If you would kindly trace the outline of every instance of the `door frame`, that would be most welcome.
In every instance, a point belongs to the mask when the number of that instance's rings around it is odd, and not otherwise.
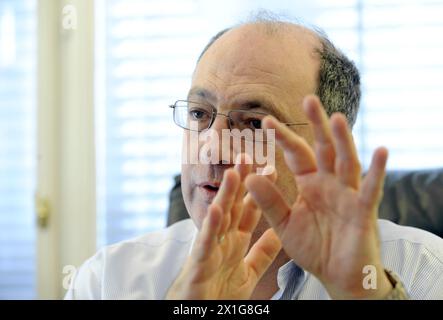
[[[63,274],[66,266],[78,267],[96,251],[95,137],[94,130],[94,1],[76,0],[66,1],[38,0],[38,41],[37,94],[38,98],[37,137],[37,176],[36,199],[46,199],[49,204],[49,219],[46,227],[37,227],[37,295],[39,299],[62,299],[66,291],[64,279],[71,274]],[[76,24],[67,29],[64,19],[75,18]]]

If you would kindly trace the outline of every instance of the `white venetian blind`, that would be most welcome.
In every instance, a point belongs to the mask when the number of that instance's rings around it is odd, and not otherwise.
[[[173,182],[173,175],[180,171],[181,131],[171,122],[171,111],[167,106],[175,100],[185,96],[193,66],[189,63],[194,58],[196,50],[195,41],[201,33],[194,1],[127,1],[114,0],[106,1],[105,42],[105,60],[103,69],[106,84],[104,90],[105,121],[100,128],[104,143],[103,156],[99,155],[99,212],[101,216],[99,223],[99,244],[110,243],[129,238],[165,226],[168,206],[168,194]]]
[[[0,299],[30,299],[35,297],[35,264],[33,198],[35,182],[35,103],[36,23],[36,1],[28,0],[1,0],[0,5],[0,196]]]
[[[363,99],[357,125],[354,130],[361,158],[365,166],[369,164],[372,152],[378,145],[385,145],[390,150],[389,169],[413,169],[443,167],[443,128],[441,121],[443,114],[443,60],[443,0],[348,0],[344,1],[319,1],[310,8],[314,23],[323,27],[335,42],[356,61],[362,75]]]
[[[97,13],[104,18],[103,31],[98,35],[105,38],[102,54],[98,55],[103,86],[100,91],[103,120],[98,130],[99,212],[100,244],[111,243],[165,226],[169,190],[172,185],[172,176],[180,172],[181,131],[173,125],[168,104],[187,95],[196,58],[211,36],[220,30],[245,18],[251,10],[265,9],[299,18],[301,22],[316,25],[324,29],[336,45],[355,61],[361,71],[363,95],[361,110],[354,132],[363,167],[368,167],[373,149],[382,144],[390,149],[389,169],[416,169],[443,166],[443,127],[440,123],[443,116],[443,85],[440,79],[443,78],[443,32],[443,0],[339,0],[292,1],[287,0],[265,1],[220,1],[180,0],[172,1],[110,0],[105,2],[105,9]]]

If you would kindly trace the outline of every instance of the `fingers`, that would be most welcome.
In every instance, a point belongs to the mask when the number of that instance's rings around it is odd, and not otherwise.
[[[243,201],[246,190],[243,182],[247,175],[251,172],[252,168],[252,161],[249,155],[245,154],[239,154],[235,161],[235,170],[239,173],[240,179],[240,185],[237,192],[233,205],[231,212],[231,223],[227,230],[236,230],[238,227],[244,213],[244,208],[243,210],[244,203]]]
[[[360,191],[360,198],[361,202],[365,204],[369,208],[373,208],[377,206],[380,200],[382,195],[385,172],[386,164],[387,162],[388,152],[386,148],[381,147],[375,150],[371,163],[370,167],[367,174],[364,179]]]
[[[229,227],[231,223],[231,210],[237,195],[237,192],[240,186],[240,177],[238,172],[233,169],[229,169],[224,172],[224,175],[219,189],[212,203],[218,205],[221,209],[223,213],[222,225],[220,230],[220,234],[225,234]]]
[[[251,197],[247,197],[248,201],[244,202],[244,196],[246,192],[246,189],[243,182],[246,177],[252,170],[252,159],[246,154],[239,154],[236,159],[234,169],[229,169],[225,171],[224,177],[218,193],[214,199],[213,203],[219,205],[224,212],[223,217],[222,226],[220,230],[220,236],[231,230],[237,230],[245,212],[247,213],[244,224],[244,230],[249,229],[252,225],[255,228],[256,223],[254,224],[257,214],[259,218],[259,213],[255,212],[258,210]],[[275,171],[269,175],[269,179],[276,178],[276,172]],[[246,205],[246,210],[244,209],[244,205]]]
[[[243,215],[240,223],[238,227],[240,231],[251,233],[254,231],[260,219],[261,215],[261,210],[257,205],[251,194],[247,194],[243,202]],[[265,175],[266,179],[274,183],[277,179],[277,173],[274,167],[266,167],[265,170],[270,170],[272,173]]]
[[[281,243],[278,237],[275,233],[272,228],[271,228],[266,231],[252,247],[249,252],[245,258],[245,262],[255,276],[257,281],[262,277],[264,273],[272,263],[278,254],[281,249]]]
[[[287,127],[271,117],[266,117],[263,122],[263,126],[267,129],[275,129],[277,143],[283,148],[287,165],[295,175],[301,175],[313,172],[317,170],[321,173],[334,173],[342,183],[355,189],[359,188],[361,169],[354,142],[345,117],[340,114],[334,114],[329,122],[326,113],[318,97],[311,95],[304,98],[304,109],[308,118],[312,125],[315,143],[315,156],[312,149],[305,140],[298,136]]]
[[[306,141],[293,132],[287,127],[271,116],[266,116],[263,121],[263,127],[266,129],[275,129],[275,135],[277,144],[283,148],[286,162],[290,170],[296,175],[300,175],[312,172],[316,170],[316,163],[314,154],[311,148]]]
[[[279,235],[290,213],[290,208],[274,183],[265,177],[252,174],[253,175],[248,176],[245,182],[246,187],[253,198],[262,210],[268,222],[276,231]]]
[[[223,212],[220,206],[216,204],[211,204],[208,209],[208,213],[203,222],[203,224],[195,242],[191,255],[195,258],[195,262],[201,262],[207,259],[213,252],[213,248],[217,245],[223,217]]]
[[[359,187],[361,176],[361,168],[353,139],[351,134],[348,128],[346,119],[343,114],[337,114],[332,115],[331,120],[332,131],[336,142],[336,149],[335,172],[341,182],[357,190]]]
[[[318,169],[323,172],[334,172],[335,154],[335,150],[327,115],[318,97],[314,96],[307,96],[303,102],[305,112],[312,125],[315,142],[315,150]]]

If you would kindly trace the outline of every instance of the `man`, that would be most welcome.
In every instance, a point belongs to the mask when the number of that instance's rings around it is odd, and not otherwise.
[[[66,297],[80,299],[364,299],[443,298],[443,240],[427,232],[376,219],[381,194],[388,150],[380,148],[375,151],[369,170],[363,180],[354,144],[348,127],[354,124],[360,96],[358,71],[323,35],[298,25],[269,19],[258,19],[219,33],[205,49],[197,63],[187,101],[183,106],[174,105],[176,122],[188,130],[184,130],[184,150],[190,135],[189,119],[181,120],[180,110],[185,110],[185,115],[204,125],[197,130],[206,135],[221,137],[223,131],[239,125],[233,114],[269,114],[265,117],[251,117],[251,127],[275,130],[276,143],[275,166],[265,168],[267,175],[256,175],[257,164],[248,164],[248,155],[241,154],[234,167],[231,155],[215,164],[185,163],[182,167],[182,185],[184,201],[192,219],[179,222],[166,229],[104,248],[81,267]],[[215,152],[218,141],[208,139],[199,142],[198,153],[206,146]],[[233,150],[234,157],[239,155],[239,150]],[[191,104],[200,108],[191,111]]]

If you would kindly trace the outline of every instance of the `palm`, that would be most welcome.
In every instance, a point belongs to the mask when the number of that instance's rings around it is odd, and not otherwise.
[[[273,184],[258,176],[251,176],[246,182],[248,189],[262,209],[267,219],[278,235],[287,254],[300,266],[314,275],[326,284],[334,283],[333,291],[342,292],[361,290],[362,269],[367,265],[373,265],[380,270],[381,262],[376,224],[377,210],[382,188],[387,154],[385,149],[377,149],[367,175],[361,182],[361,172],[354,144],[343,115],[333,115],[329,123],[319,100],[315,98],[308,98],[305,110],[312,125],[315,141],[315,150],[303,139],[275,120],[269,118],[264,122],[265,129],[275,129],[277,143],[283,148],[286,164],[293,173],[299,195],[293,204],[287,204],[279,189]]]
[[[367,241],[367,235],[371,235],[374,225],[366,212],[366,208],[359,203],[357,192],[350,188],[344,188],[332,174],[324,177],[313,174],[309,174],[300,179],[297,179],[300,192],[287,218],[279,228],[279,235],[286,252],[302,267],[316,274],[320,274],[329,279],[345,273],[349,278],[351,270],[358,270],[361,275],[361,267],[357,269],[355,264],[368,264],[377,252],[371,249],[372,238]]]
[[[211,251],[211,255],[206,259],[198,263],[191,260],[189,263],[189,268],[192,275],[192,293],[196,299],[247,299],[251,294],[255,286],[255,280],[250,274],[249,269],[243,259],[246,251],[249,245],[250,235],[242,232],[230,232],[224,236],[223,242],[214,246]]]

